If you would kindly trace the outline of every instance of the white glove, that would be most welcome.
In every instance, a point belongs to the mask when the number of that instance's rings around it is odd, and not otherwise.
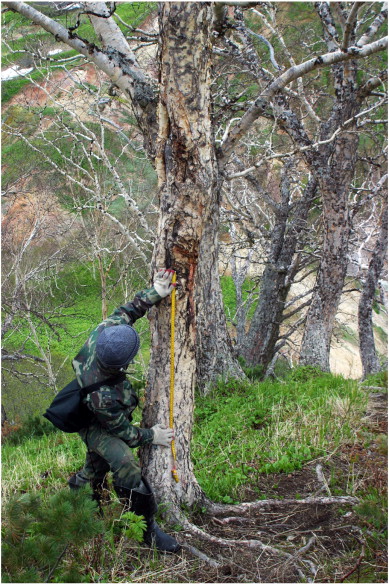
[[[162,268],[158,272],[154,280],[153,286],[156,291],[158,295],[164,298],[170,294],[175,287],[175,284],[172,284],[171,281],[175,270],[173,270]]]
[[[151,443],[163,446],[169,446],[173,439],[173,430],[161,424],[157,424],[151,428],[154,434],[153,442]]]

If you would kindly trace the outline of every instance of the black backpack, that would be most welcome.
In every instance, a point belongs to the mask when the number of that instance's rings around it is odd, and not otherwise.
[[[68,433],[77,432],[83,428],[87,427],[93,419],[94,415],[83,402],[84,397],[104,385],[111,386],[121,382],[126,378],[125,373],[81,388],[76,378],[62,389],[57,394],[49,407],[43,415],[46,418],[54,425],[61,430]]]

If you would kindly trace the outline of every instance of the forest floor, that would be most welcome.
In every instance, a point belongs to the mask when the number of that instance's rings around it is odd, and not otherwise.
[[[235,513],[231,515],[231,505],[226,506],[227,513],[201,512],[191,520],[212,538],[208,542],[192,533],[178,532],[177,537],[184,548],[176,555],[159,555],[155,573],[150,572],[150,550],[126,545],[127,560],[122,567],[133,582],[269,582],[387,582],[387,554],[385,530],[385,514],[382,508],[382,516],[377,516],[376,504],[370,509],[365,497],[363,504],[329,503],[329,497],[352,492],[358,499],[358,492],[371,493],[371,498],[387,498],[387,454],[384,446],[384,438],[387,434],[387,394],[372,394],[365,419],[365,430],[358,435],[353,446],[344,446],[327,457],[307,464],[300,470],[291,473],[259,475],[258,486],[262,491],[263,498],[277,500],[275,508],[254,509],[242,515],[238,504]],[[219,565],[214,566],[193,556],[188,546],[196,548]],[[258,500],[258,493],[248,489],[242,492],[241,500],[248,502]],[[368,448],[365,433],[370,433]],[[309,502],[308,497],[315,497],[315,502]],[[139,569],[141,563],[147,570]]]

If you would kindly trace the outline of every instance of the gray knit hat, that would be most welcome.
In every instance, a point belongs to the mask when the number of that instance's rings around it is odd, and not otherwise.
[[[113,368],[119,368],[126,367],[137,353],[140,345],[140,339],[138,334],[135,329],[128,325],[113,325],[105,328],[101,333],[98,338],[96,346],[96,353],[100,362],[104,367]]]

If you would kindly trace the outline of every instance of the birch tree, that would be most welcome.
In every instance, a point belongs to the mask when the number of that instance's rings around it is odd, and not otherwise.
[[[335,316],[343,288],[348,259],[348,240],[352,226],[349,208],[349,197],[357,166],[358,135],[362,135],[363,116],[368,118],[372,111],[379,110],[386,98],[385,92],[376,90],[385,82],[385,70],[373,76],[371,70],[364,73],[357,61],[331,65],[334,93],[323,97],[315,96],[315,91],[321,91],[321,84],[299,78],[295,89],[278,85],[285,74],[272,83],[269,71],[264,69],[252,44],[251,36],[241,23],[235,30],[241,45],[235,44],[230,54],[233,59],[246,62],[241,46],[242,42],[245,54],[250,54],[250,70],[270,84],[264,91],[257,107],[263,110],[259,114],[263,120],[273,120],[277,128],[287,134],[291,140],[289,155],[283,148],[274,153],[274,140],[268,140],[266,151],[249,165],[229,174],[225,177],[243,176],[254,181],[264,157],[282,160],[299,153],[317,184],[323,203],[322,227],[323,237],[320,266],[311,305],[308,313],[300,359],[302,363],[317,365],[325,370],[329,370],[329,352]],[[279,267],[290,265],[294,257],[292,241],[286,239],[281,249],[276,230],[273,234],[275,250],[283,249],[283,260],[289,257],[287,265],[284,260],[277,265],[276,256],[269,260],[268,269],[274,271],[270,279],[262,278],[261,296],[266,299],[266,288],[273,292],[268,295],[262,310],[260,300],[249,330],[244,355],[250,364],[268,363],[270,354],[266,352],[267,341],[273,346],[276,341],[285,299],[275,294],[274,283],[279,277]],[[339,47],[363,46],[382,25],[387,15],[385,5],[376,12],[356,4],[350,12],[338,10],[337,4],[316,3],[317,13],[322,23],[327,48],[334,56]],[[283,58],[291,64],[288,74],[297,67],[295,57],[277,24],[277,10],[271,3],[251,9],[262,21],[269,34],[284,48]],[[246,113],[230,131],[230,139],[239,134],[242,123],[255,123],[255,117]],[[357,35],[366,20],[373,21],[370,29],[357,41]],[[283,61],[274,59],[274,51],[270,57],[273,67],[282,69]],[[286,224],[278,212],[278,237],[282,234],[281,226]],[[275,98],[271,100],[266,99],[266,93],[272,93],[272,88],[277,88]],[[325,117],[318,113],[325,106],[329,112]],[[307,30],[305,46],[316,34],[310,35]],[[335,22],[343,33],[343,39],[339,39]],[[309,206],[301,206],[302,220]],[[271,314],[278,304],[278,315]],[[277,211],[277,204],[273,203],[272,207]],[[240,8],[235,8],[235,13],[239,14]],[[225,147],[229,148],[227,137]]]
[[[160,217],[154,253],[153,268],[160,262],[178,270],[177,340],[175,361],[176,391],[174,407],[176,440],[180,481],[177,485],[170,476],[171,461],[167,453],[157,457],[151,449],[143,453],[143,468],[151,476],[158,498],[167,501],[171,519],[198,533],[183,516],[180,505],[207,501],[194,476],[190,456],[194,388],[199,364],[202,359],[214,366],[208,376],[215,374],[222,360],[226,370],[235,368],[225,330],[225,321],[221,311],[221,296],[218,288],[217,235],[219,224],[220,184],[231,156],[248,130],[269,105],[276,109],[283,89],[302,76],[328,65],[364,58],[383,50],[387,44],[386,39],[373,40],[372,36],[361,46],[350,45],[320,54],[271,77],[265,88],[261,87],[253,100],[245,100],[237,123],[229,123],[216,147],[214,140],[215,130],[212,126],[210,93],[213,21],[212,3],[160,3],[159,59],[160,69],[158,83],[142,69],[106,7],[100,3],[86,3],[85,8],[98,34],[99,45],[82,39],[53,20],[45,17],[31,6],[20,2],[6,2],[6,6],[24,15],[88,58],[104,71],[131,102],[150,157],[155,163],[160,189]],[[168,364],[169,356],[168,301],[164,301],[152,317],[152,357],[150,366],[145,423],[166,423],[169,388]],[[214,22],[218,30],[226,31],[224,14]],[[236,34],[244,36],[240,20]],[[157,85],[159,89],[158,118],[157,113]],[[216,317],[222,319],[215,329]],[[258,71],[266,77],[263,67]],[[228,46],[228,35],[223,35]],[[197,353],[199,346],[204,354]],[[228,56],[228,49],[221,54]]]
[[[122,129],[109,117],[111,113],[116,117],[128,118],[128,108],[122,107],[110,109],[103,97],[104,85],[97,72],[94,89],[84,81],[79,71],[68,71],[66,59],[55,61],[54,74],[60,70],[64,80],[54,82],[52,70],[47,73],[44,87],[39,86],[30,74],[25,77],[38,90],[36,98],[32,95],[23,108],[26,120],[39,107],[39,117],[35,116],[36,124],[30,124],[28,133],[15,117],[13,105],[4,115],[2,130],[8,146],[19,142],[39,160],[59,203],[71,210],[77,224],[83,228],[84,236],[78,243],[84,254],[92,263],[92,269],[97,269],[101,285],[102,316],[106,319],[108,302],[122,276],[117,277],[115,287],[111,276],[112,268],[119,265],[119,256],[126,255],[126,270],[135,265],[142,271],[147,272],[151,256],[157,212],[154,190],[146,178],[148,163],[142,147],[138,144],[131,124],[123,122]],[[32,53],[31,60],[39,71],[42,66],[39,54]],[[136,167],[136,176],[126,177],[125,169]],[[28,186],[35,191],[34,180],[36,174],[31,176]],[[49,93],[50,83],[55,83],[57,94]],[[74,84],[71,89],[64,89],[70,79]],[[3,159],[6,165],[10,157],[8,153]],[[93,78],[96,72],[88,70],[88,75]],[[141,190],[145,192],[140,200],[139,194]]]
[[[335,100],[327,123],[322,126],[321,140],[332,140],[317,151],[318,155],[312,157],[310,163],[315,169],[323,199],[323,232],[324,236],[321,260],[312,301],[307,318],[300,355],[300,363],[319,366],[322,370],[329,370],[329,360],[330,346],[334,322],[346,276],[349,238],[351,226],[351,218],[349,208],[349,193],[357,162],[358,139],[357,126],[359,117],[373,89],[383,84],[380,77],[370,78],[362,84],[357,83],[358,66],[356,60],[345,64],[334,65],[331,70],[335,92]],[[353,45],[362,48],[387,16],[387,11],[384,6],[368,30],[364,35],[358,36],[359,23],[358,14],[361,7],[357,4],[340,19],[341,37],[337,34],[334,12],[329,5],[317,2],[316,7],[323,23],[324,34],[329,50],[336,51],[340,46],[343,50]]]
[[[380,277],[387,259],[388,233],[388,213],[387,190],[387,174],[385,174],[377,184],[374,190],[378,192],[383,189],[381,206],[381,210],[378,221],[376,239],[368,266],[365,274],[362,278],[362,289],[358,309],[358,322],[360,353],[364,378],[371,374],[377,373],[381,368],[381,364],[378,357],[375,346],[372,317],[373,306]]]
[[[308,234],[314,233],[314,224],[309,219],[309,212],[316,208],[314,202],[317,197],[317,181],[306,176],[303,166],[300,170],[298,160],[292,157],[282,166],[279,181],[274,179],[277,175],[275,168],[270,175],[265,167],[261,172],[266,177],[272,177],[273,193],[261,185],[258,171],[255,176],[249,172],[243,177],[251,184],[251,197],[245,201],[242,196],[243,189],[236,188],[226,196],[232,208],[230,212],[231,220],[236,222],[240,231],[248,233],[245,245],[252,246],[253,253],[262,237],[265,243],[260,244],[262,251],[263,270],[260,276],[255,276],[259,283],[258,299],[252,317],[248,320],[244,315],[236,314],[243,319],[243,323],[237,322],[238,339],[237,340],[238,352],[249,366],[261,365],[264,373],[277,352],[286,344],[298,326],[296,322],[281,334],[280,330],[283,322],[297,314],[307,305],[308,292],[296,298],[288,297],[293,283],[297,275],[305,271],[305,277],[311,271],[310,264],[317,261],[313,251],[316,244]],[[309,241],[311,252],[307,255],[304,250]],[[240,214],[241,220],[236,216]]]

